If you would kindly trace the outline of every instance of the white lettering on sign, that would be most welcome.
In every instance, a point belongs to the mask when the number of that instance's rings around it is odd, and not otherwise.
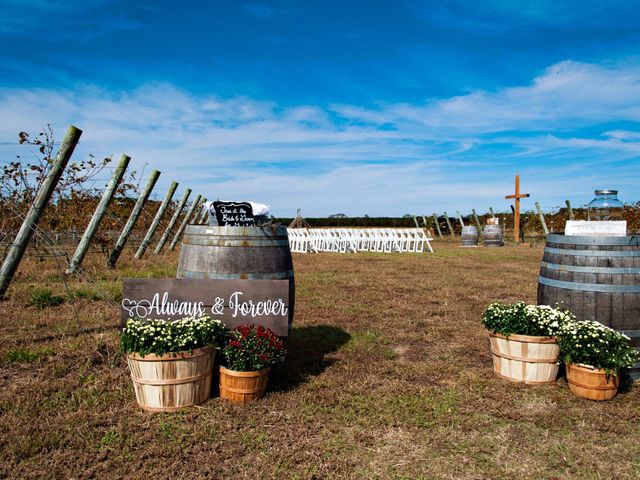
[[[160,293],[155,293],[150,300],[145,299],[135,300],[123,298],[121,304],[131,318],[136,317],[142,318],[165,317],[183,318],[188,317],[201,317],[205,315],[204,302],[200,301],[195,302],[171,300],[167,291]],[[254,318],[265,316],[279,315],[284,317],[288,315],[288,308],[281,298],[253,302],[254,300],[242,301],[243,292],[237,291],[230,295],[228,303],[231,315],[234,319],[239,315]],[[216,297],[210,309],[211,313],[216,316],[224,316],[225,298]]]
[[[136,317],[145,318],[155,316],[161,316],[178,317],[182,318],[187,317],[201,317],[205,315],[204,302],[182,302],[175,300],[170,302],[168,292],[164,292],[160,298],[160,293],[155,293],[151,300],[139,300],[137,301],[124,298],[121,303],[122,307],[128,312],[130,317]]]
[[[598,237],[615,236],[626,236],[627,232],[627,221],[572,221],[570,220],[566,222],[565,229],[565,236],[594,236]]]
[[[240,313],[243,316],[250,316],[253,318],[268,315],[277,315],[286,316],[288,313],[288,309],[282,299],[259,301],[255,303],[251,300],[242,303],[239,297],[243,295],[242,292],[235,292],[230,296],[229,303],[233,319]]]

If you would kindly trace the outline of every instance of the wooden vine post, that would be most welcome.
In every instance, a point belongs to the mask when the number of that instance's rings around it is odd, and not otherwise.
[[[177,182],[173,181],[170,186],[144,238],[135,254],[135,258],[140,259],[142,258],[156,231],[165,212],[168,207],[177,188],[178,184]]]
[[[107,265],[114,269],[119,257],[122,252],[130,234],[141,213],[143,208],[147,201],[161,173],[157,170],[153,170],[146,185],[136,203],[123,230],[114,247],[107,261]]]
[[[479,233],[483,230],[482,229],[479,219],[475,210],[476,209],[472,209],[473,216],[476,224],[477,229]]]
[[[458,211],[456,211],[458,218],[462,227],[466,226],[465,225],[462,217],[461,216],[460,212]]]
[[[416,229],[419,229],[420,228],[418,222],[418,221],[415,215],[412,217],[415,225]]]
[[[535,202],[535,205],[542,225],[545,236],[548,236],[549,233],[547,225],[540,205],[539,202]]]
[[[183,220],[179,228],[171,242],[169,247],[169,251],[174,249],[189,221],[201,199],[201,195],[198,195],[183,219]]]
[[[514,214],[514,242],[519,244],[520,238],[520,199],[529,197],[531,194],[520,194],[520,176],[516,174],[515,179],[515,194],[511,195],[505,196],[505,199],[514,199],[514,206],[513,210]]]
[[[568,219],[570,220],[574,220],[574,217],[570,201],[568,200],[566,200],[566,204],[568,213]]]
[[[128,155],[123,154],[105,190],[79,243],[66,271],[67,274],[75,273],[81,265],[92,240],[96,233],[119,185],[131,159]]]
[[[441,238],[442,237],[442,233],[440,228],[437,215],[434,213],[433,212],[433,217],[435,225],[435,227],[439,237]]]
[[[450,221],[447,212],[444,212],[444,216],[451,236],[455,235]]]
[[[489,209],[490,214],[492,218],[496,218],[493,210],[491,206]]]
[[[169,237],[171,231],[175,225],[191,193],[191,189],[186,189],[172,217],[163,234],[154,251],[155,254],[159,254],[164,246]]]
[[[41,185],[8,252],[0,269],[0,299],[3,299],[5,294],[22,259],[43,212],[48,203],[75,148],[83,132],[71,124],[62,142],[61,147],[45,179]]]

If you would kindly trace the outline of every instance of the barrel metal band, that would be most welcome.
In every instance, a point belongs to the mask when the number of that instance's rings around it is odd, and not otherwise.
[[[547,253],[556,254],[560,254],[572,256],[602,257],[629,257],[640,256],[640,250],[611,251],[609,250],[577,250],[557,248],[550,247],[546,247],[544,251]]]
[[[289,243],[288,238],[272,239],[261,237],[248,237],[235,239],[231,239],[222,237],[200,236],[192,235],[187,237],[183,238],[183,243],[189,245],[224,247],[288,247]]]
[[[564,265],[542,261],[541,264],[542,267],[552,270],[581,273],[604,274],[640,274],[640,268],[616,268],[604,267],[584,266]]]
[[[288,279],[294,277],[294,270],[289,270],[280,272],[268,273],[252,273],[248,274],[236,273],[227,273],[205,272],[184,270],[179,268],[178,271],[178,276],[191,279],[260,279],[271,280]]]
[[[570,290],[581,291],[601,292],[606,293],[640,293],[640,285],[612,285],[600,284],[580,283],[550,279],[539,275],[538,283],[548,286]]]
[[[640,235],[636,235],[621,237],[608,237],[600,236],[602,237],[588,236],[570,236],[555,234],[550,234],[547,238],[548,243],[568,244],[579,245],[614,245],[621,246],[625,245],[632,246],[640,246]]]

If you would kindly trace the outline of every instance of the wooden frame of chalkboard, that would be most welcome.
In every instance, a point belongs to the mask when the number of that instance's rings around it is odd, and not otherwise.
[[[228,202],[214,201],[211,207],[212,212],[215,216],[219,226],[255,226],[255,220],[251,204],[248,202]]]

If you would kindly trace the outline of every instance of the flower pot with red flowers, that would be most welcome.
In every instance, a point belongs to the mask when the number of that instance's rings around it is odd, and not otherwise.
[[[248,403],[263,397],[267,386],[269,373],[272,367],[281,364],[284,360],[286,353],[284,342],[269,329],[261,326],[251,325],[241,325],[229,332],[224,346],[222,350],[222,364],[220,368],[220,397],[235,403]]]

